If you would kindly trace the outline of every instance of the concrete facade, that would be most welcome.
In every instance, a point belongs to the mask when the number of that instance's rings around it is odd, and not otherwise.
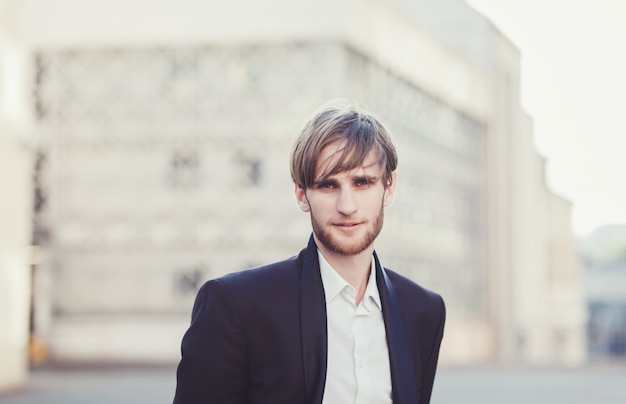
[[[575,363],[581,359],[582,324],[577,298],[579,276],[569,234],[569,204],[544,189],[543,162],[532,145],[532,123],[519,103],[519,51],[488,22],[460,1],[443,1],[429,11],[439,23],[426,23],[426,14],[407,1],[270,1],[261,3],[241,0],[217,4],[191,0],[172,3],[142,0],[90,3],[67,0],[31,0],[31,21],[34,49],[36,127],[46,159],[37,172],[47,195],[45,208],[35,216],[43,257],[36,276],[35,331],[48,344],[53,358],[59,361],[172,362],[178,358],[178,343],[186,326],[195,290],[205,279],[293,255],[305,244],[310,225],[294,204],[288,170],[288,151],[303,121],[324,100],[339,96],[353,98],[378,113],[394,132],[400,153],[399,192],[378,245],[384,264],[443,294],[448,306],[448,323],[442,351],[443,363],[520,362]],[[553,355],[555,325],[546,312],[559,318],[559,353]],[[567,291],[557,290],[561,278],[572,281]]]
[[[0,119],[0,160],[2,164],[0,179],[3,189],[3,196],[0,205],[0,221],[2,225],[0,231],[0,325],[2,329],[0,337],[0,390],[16,387],[25,380],[28,364],[28,351],[30,296],[30,237],[30,221],[31,213],[29,153],[21,142],[21,133]]]
[[[26,90],[28,66],[27,60],[28,38],[23,24],[25,17],[23,5],[15,1],[0,1],[0,184],[2,184],[2,195],[0,204],[0,330],[0,391],[18,387],[26,380],[28,365],[28,341],[30,298],[31,231],[32,203],[31,175],[32,151],[29,145],[29,123]]]

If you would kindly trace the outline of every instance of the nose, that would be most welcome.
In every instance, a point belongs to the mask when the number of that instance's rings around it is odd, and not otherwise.
[[[358,207],[357,199],[355,192],[351,189],[346,187],[346,188],[341,189],[337,202],[337,211],[343,215],[349,216],[357,211]]]

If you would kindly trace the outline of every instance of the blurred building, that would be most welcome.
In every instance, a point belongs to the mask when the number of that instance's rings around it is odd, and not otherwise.
[[[207,278],[294,255],[306,244],[309,219],[295,208],[288,168],[289,149],[304,120],[326,99],[342,96],[355,99],[381,116],[394,132],[400,152],[399,191],[378,246],[386,265],[443,294],[450,311],[441,362],[461,364],[487,362],[579,363],[585,356],[584,311],[580,268],[569,229],[570,204],[545,188],[544,162],[532,145],[532,122],[520,104],[520,53],[492,24],[461,1],[323,0],[294,2],[289,0],[208,2],[185,0],[179,2],[30,0],[32,14],[34,110],[40,149],[36,175],[45,199],[35,218],[35,234],[44,256],[36,274],[35,331],[48,345],[55,361],[175,362],[196,290]]]
[[[29,146],[29,122],[26,87],[28,67],[27,59],[28,37],[24,24],[26,15],[23,6],[14,1],[0,1],[0,190],[1,194],[0,201],[0,391],[17,387],[26,379],[28,364],[29,316],[31,284],[30,286],[32,197],[31,178],[32,150]]]
[[[626,225],[614,225],[601,227],[588,236],[581,240],[581,248],[584,254],[586,271],[585,282],[587,302],[589,309],[588,334],[589,344],[589,358],[598,361],[617,360],[626,361]]]

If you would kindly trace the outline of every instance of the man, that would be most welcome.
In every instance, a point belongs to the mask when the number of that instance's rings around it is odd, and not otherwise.
[[[297,203],[302,212],[309,213],[313,231],[307,247],[291,259],[209,281],[199,291],[193,310],[191,325],[182,340],[182,358],[178,368],[175,404],[209,403],[222,404],[320,404],[369,403],[424,404],[429,402],[444,328],[445,308],[440,296],[383,267],[374,250],[374,242],[383,226],[384,209],[392,203],[397,185],[397,154],[389,132],[375,117],[347,103],[332,102],[322,107],[304,127],[292,150],[291,169]]]

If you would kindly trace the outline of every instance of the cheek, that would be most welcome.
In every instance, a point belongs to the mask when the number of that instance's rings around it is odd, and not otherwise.
[[[337,209],[338,199],[331,194],[324,194],[322,195],[317,195],[313,197],[309,197],[309,206],[311,213],[315,214],[319,217],[329,216],[334,215]]]
[[[378,189],[375,195],[370,195],[368,198],[368,206],[375,207],[373,208],[379,209],[380,207],[385,205],[390,198],[383,188],[382,192]]]

